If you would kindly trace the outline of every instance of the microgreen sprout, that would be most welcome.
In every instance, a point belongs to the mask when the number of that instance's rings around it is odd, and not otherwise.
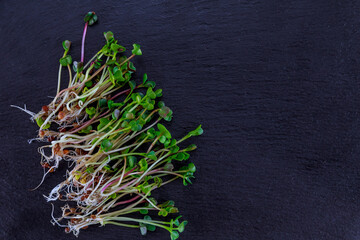
[[[162,89],[155,89],[156,85],[154,81],[149,81],[147,74],[143,75],[141,83],[137,83],[133,78],[136,69],[131,59],[142,54],[139,44],[134,44],[129,58],[126,54],[126,48],[119,44],[112,32],[104,32],[105,44],[88,62],[84,64],[84,46],[87,27],[98,20],[94,12],[90,12],[84,17],[85,25],[82,41],[80,61],[73,61],[69,54],[71,42],[66,39],[63,43],[64,53],[60,61],[57,93],[53,100],[36,114],[24,109],[39,126],[39,134],[37,139],[50,142],[38,149],[41,156],[41,164],[44,169],[44,177],[57,169],[62,161],[70,162],[65,179],[52,189],[46,197],[47,201],[60,201],[73,202],[72,207],[66,203],[62,208],[62,215],[57,218],[52,215],[52,223],[65,228],[65,232],[78,235],[81,230],[96,224],[105,225],[110,224],[138,229],[142,235],[159,228],[169,231],[171,240],[179,238],[179,234],[184,231],[187,221],[179,221],[180,217],[173,216],[179,212],[173,201],[158,202],[152,196],[152,191],[161,187],[177,179],[182,179],[184,186],[190,184],[196,170],[194,163],[180,163],[188,160],[191,152],[197,148],[194,144],[182,148],[181,143],[191,137],[201,135],[203,131],[201,125],[180,139],[176,139],[160,120],[171,121],[173,112],[161,99]],[[62,66],[69,70],[69,85],[60,91],[61,73]],[[170,220],[156,220],[149,216],[150,212],[155,213],[159,219],[171,216]],[[129,217],[129,214],[137,213],[138,217]]]
[[[95,13],[96,12],[89,12],[85,15],[84,19],[85,23],[83,34],[82,40],[81,57],[81,62],[84,62],[84,54],[85,40],[87,29],[90,24],[90,26],[92,25],[96,22],[97,22],[98,17],[97,16]]]

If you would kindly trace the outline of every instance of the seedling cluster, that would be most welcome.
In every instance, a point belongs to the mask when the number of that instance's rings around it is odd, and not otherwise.
[[[98,21],[95,12],[90,12],[86,15],[81,50],[81,62],[73,61],[69,53],[71,42],[66,39],[63,43],[64,53],[60,61],[57,93],[51,103],[43,107],[36,115],[25,109],[39,125],[39,135],[36,140],[50,142],[49,144],[38,148],[41,155],[41,164],[46,170],[44,176],[56,170],[62,161],[67,161],[69,165],[65,180],[57,185],[46,197],[47,201],[66,201],[66,205],[62,207],[62,216],[57,218],[52,215],[52,223],[64,227],[66,232],[71,232],[77,236],[80,230],[96,224],[104,225],[109,224],[140,229],[142,235],[157,228],[163,228],[169,232],[172,240],[178,238],[180,233],[184,231],[187,221],[180,221],[181,216],[173,217],[169,220],[154,220],[148,214],[153,211],[161,218],[179,212],[172,201],[159,202],[151,196],[152,191],[178,179],[182,179],[185,186],[190,183],[196,169],[193,163],[176,163],[186,161],[190,156],[189,152],[196,149],[194,143],[184,148],[179,145],[188,138],[203,134],[201,125],[177,141],[160,120],[171,121],[173,112],[164,102],[158,100],[162,95],[162,89],[155,89],[155,82],[149,80],[145,73],[140,84],[132,79],[136,69],[131,59],[142,54],[139,44],[134,44],[129,57],[125,55],[126,49],[114,37],[112,32],[104,33],[106,44],[85,65],[84,60],[85,39],[88,26]],[[68,72],[69,78],[68,86],[64,89],[60,90],[63,69]],[[138,217],[128,217],[133,215],[138,212]]]

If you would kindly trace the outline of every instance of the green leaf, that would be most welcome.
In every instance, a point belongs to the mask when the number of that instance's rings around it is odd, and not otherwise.
[[[112,103],[112,107],[123,107],[124,105],[124,103]]]
[[[181,215],[179,216],[174,220],[174,224],[177,226],[181,225],[180,224],[179,220],[182,216]]]
[[[121,71],[118,71],[114,76],[116,80],[117,83],[121,83],[125,81],[125,79]]]
[[[155,231],[156,230],[156,226],[150,224],[146,224],[146,227],[148,231]]]
[[[185,152],[183,152],[184,156],[184,160],[185,160],[189,159],[190,155],[189,153]]]
[[[194,136],[198,136],[202,134],[203,132],[203,128],[202,130],[201,125],[199,125],[196,129],[188,133],[188,136],[191,136],[189,137]]]
[[[98,18],[96,14],[94,13],[96,12],[89,12],[85,15],[84,20],[84,21],[88,23],[89,25],[93,25],[96,21],[97,23]]]
[[[170,143],[170,146],[175,146],[177,142],[176,139],[172,139]]]
[[[149,128],[151,129],[147,130],[147,136],[150,138],[148,139],[153,139],[155,136],[155,129],[153,128]]]
[[[147,230],[151,231],[155,231],[156,230],[156,226],[155,226],[151,224],[145,224],[145,225],[147,229]],[[144,220],[149,221],[151,221],[152,220],[150,216],[146,215],[145,217],[144,215]]]
[[[123,63],[122,62],[126,61],[127,57],[124,55],[122,56],[120,56],[120,58],[118,60],[119,63]],[[122,67],[125,65],[120,66]]]
[[[140,104],[142,100],[141,96],[138,94],[137,94],[135,99],[136,103]]]
[[[167,121],[171,121],[172,119],[172,112],[170,109],[170,114],[165,117],[164,120]]]
[[[161,143],[165,143],[165,142],[167,139],[163,134],[159,139],[160,144]]]
[[[79,131],[77,132],[80,133],[86,133],[84,134],[90,133],[90,132],[92,129],[92,125],[91,125],[87,126],[87,127],[82,129]]]
[[[180,148],[176,145],[174,145],[174,146],[170,148],[171,153],[177,153],[178,152]]]
[[[69,65],[73,64],[72,63],[72,57],[69,55],[68,55],[65,57],[67,61],[68,66]]]
[[[101,144],[101,147],[104,152],[105,152],[109,151],[112,147],[113,145],[109,139],[104,139]]]
[[[125,118],[131,120],[135,118],[135,116],[132,112],[128,112],[125,114]]]
[[[154,109],[154,105],[152,104],[150,104],[148,103],[143,106],[149,111],[153,110]]]
[[[175,240],[179,238],[179,233],[176,231],[172,231],[170,234],[171,240]]]
[[[156,85],[154,81],[148,81],[143,85],[146,87],[148,87],[155,88]]]
[[[60,58],[60,60],[59,61],[62,66],[67,66],[67,60],[64,58]]]
[[[119,48],[121,52],[124,48],[125,49],[124,47],[116,43],[112,43],[110,47],[112,51],[117,52],[119,51]]]
[[[155,161],[157,160],[157,158],[154,151],[152,151],[147,154],[147,158],[148,158]]]
[[[148,78],[147,74],[145,73],[143,76],[143,84],[145,84]]]
[[[148,209],[141,209],[139,212],[142,214],[148,214]]]
[[[82,92],[82,93],[86,93],[89,89],[86,87],[85,86]],[[85,101],[86,98],[87,97],[83,98]],[[84,101],[83,100],[83,102],[84,102]]]
[[[163,143],[166,148],[168,147],[171,142],[170,139],[165,139],[167,140]]]
[[[163,181],[162,180],[160,177],[155,177],[154,180],[155,184],[159,187],[160,187]]]
[[[133,63],[132,62],[128,62],[128,68],[130,72],[135,72],[136,70],[136,69]]]
[[[115,79],[121,82],[125,81],[124,77],[123,76],[121,68],[120,70],[119,67],[118,68],[117,66],[113,68],[113,75]]]
[[[94,115],[95,115],[96,111],[95,107],[89,107],[91,108],[87,108],[85,109],[87,114],[88,114],[91,119]]]
[[[135,81],[129,81],[128,83],[130,87],[131,90],[134,90],[136,86],[136,85]]]
[[[173,158],[175,160],[180,161],[184,160],[184,156],[185,157],[183,153],[181,152],[177,153]]]
[[[161,108],[165,106],[165,103],[163,101],[159,101],[158,103],[158,107]]]
[[[131,78],[132,72],[126,72],[124,75],[124,77],[125,81],[129,81]]]
[[[112,170],[110,166],[108,165],[107,165],[103,167],[104,170],[112,172]]]
[[[109,72],[109,78],[110,80],[113,85],[114,87],[116,83],[116,80],[113,73],[110,71]]]
[[[67,40],[66,40],[62,42],[62,45],[65,51],[69,51],[71,45],[71,41]]]
[[[146,94],[149,98],[153,99],[157,98],[156,97],[155,91],[154,93],[152,89],[150,86],[147,90],[147,93]]]
[[[164,170],[168,171],[172,171],[174,168],[173,164],[169,162],[164,165]]]
[[[82,72],[83,68],[83,63],[81,62],[74,61],[73,64],[73,70],[78,73]]]
[[[137,186],[136,188],[139,192],[140,193],[148,194],[148,196],[150,196],[150,192],[152,189],[152,185],[149,185],[147,181],[150,176],[148,176],[144,178],[144,181],[146,181],[142,184]]]
[[[132,93],[130,96],[133,101],[137,102],[137,100],[136,99],[139,94],[137,93]],[[141,97],[140,98],[141,100]]]
[[[149,201],[153,203],[153,205],[157,205],[157,200],[155,198],[151,197],[150,199],[149,197]]]
[[[184,221],[179,225],[178,230],[181,234],[184,230],[185,228],[185,226],[186,226],[188,222],[186,221]]]
[[[72,59],[70,55],[69,55],[67,56],[66,56],[60,59],[59,61],[62,66],[66,66],[72,63]]]
[[[118,196],[116,195],[118,194],[114,193],[109,196],[110,198],[114,199]]]
[[[116,63],[116,60],[112,59],[109,60],[105,63],[109,66],[112,65]]]
[[[128,120],[126,120],[122,122],[121,125],[122,128],[126,128],[130,125],[129,124]]]
[[[141,52],[140,45],[138,44],[133,44],[133,47],[132,54],[137,55],[142,55],[142,50]]]
[[[183,179],[183,185],[186,186],[188,185],[188,183],[192,184],[191,180],[190,179],[190,178],[194,178],[193,173],[189,171],[190,172],[185,173]]]
[[[172,113],[173,113],[171,109],[165,106],[163,106],[159,111],[159,115],[167,121],[171,121],[172,117]]]
[[[110,121],[110,120],[106,118],[102,118],[100,119],[100,123],[97,127],[98,132],[99,131],[107,125]],[[102,130],[106,132],[108,130],[106,129],[104,130]]]
[[[98,17],[95,15],[89,22],[89,24],[90,26],[97,22]]]
[[[44,120],[40,117],[39,116],[36,120],[37,125],[40,127],[41,127],[44,122]],[[48,123],[41,129],[48,129],[50,127],[50,123]]]
[[[99,69],[101,67],[101,63],[97,61],[94,63],[94,68],[97,69]]]
[[[194,164],[193,163],[189,163],[188,166],[188,170],[193,173],[196,171],[196,168]]]
[[[134,120],[130,121],[129,125],[131,126],[131,130],[134,131],[139,131],[143,128],[142,127],[137,120]]]
[[[156,97],[161,97],[162,95],[162,89],[158,89],[155,91]]]
[[[107,105],[107,100],[105,99],[100,99],[99,102],[99,106],[100,108],[108,106]]]
[[[146,171],[148,168],[148,164],[146,160],[146,158],[145,160],[144,158],[140,160],[138,164],[140,167],[140,171]]]
[[[184,151],[192,151],[196,149],[198,147],[194,144],[189,145],[186,149],[185,147]]]
[[[158,122],[157,126],[160,131],[166,138],[171,139],[171,137],[172,137],[170,133],[166,128],[165,126],[159,123]]]
[[[165,209],[161,209],[158,213],[159,216],[164,216],[165,218],[168,214],[168,213]]]
[[[89,88],[93,85],[93,83],[90,79],[90,81],[85,82],[85,86]]]
[[[138,120],[140,125],[144,126],[146,123],[145,119],[141,117],[139,120]],[[143,132],[142,135],[144,134]],[[145,135],[146,135],[146,134],[145,133]]]
[[[169,200],[163,203],[158,205],[158,206],[164,208],[162,207],[167,207],[172,206],[172,208],[175,204],[175,202],[171,200]]]
[[[138,159],[134,156],[128,156],[127,159],[127,164],[128,168],[132,169],[136,164],[137,160]]]
[[[114,101],[110,100],[108,100],[107,103],[108,108],[111,109],[117,107],[121,107],[125,104],[123,103],[115,103]]]
[[[120,68],[123,72],[128,70],[128,68],[127,64],[122,64],[120,67]],[[125,61],[127,59],[125,56]],[[122,62],[124,61],[120,61],[118,62]]]
[[[178,213],[179,212],[178,208],[174,207],[167,207],[166,210],[168,213]]]
[[[108,100],[107,103],[109,109],[111,109],[113,106],[114,101],[110,100]]]
[[[106,32],[104,32],[104,36],[107,42],[108,42],[113,39],[114,39],[113,35],[114,36],[112,32],[110,31]]]
[[[170,110],[171,111],[169,107],[163,106],[159,111],[159,115],[163,118],[164,118],[170,114]]]

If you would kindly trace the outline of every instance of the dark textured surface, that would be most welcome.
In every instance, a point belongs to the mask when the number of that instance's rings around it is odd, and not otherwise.
[[[133,41],[141,44],[144,55],[134,60],[141,74],[145,72],[164,90],[164,100],[175,112],[171,128],[178,137],[202,122],[206,134],[192,141],[200,147],[192,158],[198,169],[193,186],[183,187],[179,181],[156,193],[160,199],[174,199],[184,217],[190,222],[181,239],[349,239],[360,239],[360,137],[360,117],[358,104],[360,100],[360,16],[360,4],[355,1],[288,1],[238,1],[136,1],[99,1],[75,3],[71,1],[27,2],[23,1],[0,1],[0,93],[0,145],[1,172],[0,183],[0,239],[76,239],[71,235],[65,235],[60,228],[52,226],[49,221],[51,208],[42,197],[62,178],[61,172],[49,177],[41,188],[34,192],[27,191],[40,181],[42,172],[35,144],[29,145],[25,142],[36,134],[36,128],[24,113],[10,108],[10,104],[22,105],[26,103],[29,109],[36,111],[49,101],[48,95],[53,95],[56,90],[58,59],[62,55],[61,40],[68,39],[73,41],[72,57],[79,56],[83,14],[89,10],[95,10],[100,18],[100,23],[89,29],[86,45],[88,59],[103,43],[102,31],[112,30],[128,48]],[[159,230],[143,238],[137,230],[106,226],[101,228],[93,227],[81,232],[79,239],[170,239],[167,232]]]

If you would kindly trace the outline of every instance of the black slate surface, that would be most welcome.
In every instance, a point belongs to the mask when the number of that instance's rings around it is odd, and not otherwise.
[[[73,42],[72,57],[79,58],[84,13],[92,9],[99,15],[100,23],[89,29],[86,44],[87,59],[103,44],[102,32],[112,30],[127,48],[134,42],[141,44],[144,55],[136,59],[135,63],[140,73],[146,72],[164,91],[164,100],[175,112],[171,128],[178,137],[202,123],[206,134],[193,140],[199,147],[191,159],[197,166],[196,180],[192,186],[184,187],[179,181],[157,192],[159,199],[174,199],[189,224],[180,239],[360,239],[360,137],[360,117],[358,104],[360,100],[360,16],[360,3],[356,1],[309,0],[299,1],[229,1],[0,1],[0,147],[0,239],[77,239],[49,223],[51,207],[42,197],[63,177],[60,171],[49,177],[41,188],[33,192],[27,191],[39,183],[42,173],[36,148],[39,144],[27,144],[27,140],[35,136],[37,127],[29,121],[27,115],[8,106],[26,104],[30,110],[36,111],[49,102],[49,98],[56,90],[58,60],[62,53],[61,42],[66,38]],[[92,227],[80,233],[79,239],[169,239],[168,233],[159,229],[145,238],[136,230],[110,226]]]

